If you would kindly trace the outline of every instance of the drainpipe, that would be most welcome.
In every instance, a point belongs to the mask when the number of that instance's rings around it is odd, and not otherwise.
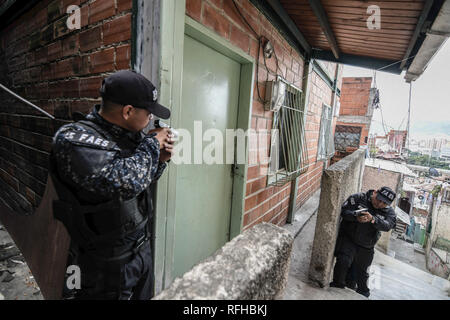
[[[310,86],[310,77],[313,70],[313,61],[307,59],[304,66],[303,73],[302,90],[304,94],[303,105],[304,115],[304,119],[303,123],[306,124],[307,106],[308,106]],[[297,194],[298,190],[299,176],[291,182],[291,188],[288,213],[287,219],[287,223],[292,223],[294,219],[294,214],[295,214]]]

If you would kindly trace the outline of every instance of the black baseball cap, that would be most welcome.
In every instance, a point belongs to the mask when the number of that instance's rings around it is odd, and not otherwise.
[[[132,105],[133,107],[145,109],[160,118],[167,119],[170,117],[170,110],[167,108],[157,103],[158,92],[154,85],[145,77],[142,75],[133,71],[127,70],[123,70],[117,72],[103,80],[100,92],[102,98],[115,103],[125,105]]]
[[[387,204],[390,205],[395,198],[396,197],[396,193],[391,189],[388,187],[384,186],[377,190],[377,196],[376,196],[378,200],[382,201]]]

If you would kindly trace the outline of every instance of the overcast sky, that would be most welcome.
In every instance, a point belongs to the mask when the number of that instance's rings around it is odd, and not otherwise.
[[[440,136],[447,134],[450,138],[450,41],[446,41],[444,45],[433,58],[424,73],[417,80],[412,83],[411,118],[411,138],[423,138],[426,131],[432,131],[433,135]],[[391,74],[386,72],[378,71],[376,78],[377,87],[380,91],[380,101],[383,111],[383,115],[387,131],[394,128],[397,130],[406,128],[408,107],[409,91],[409,84],[404,81],[404,72],[400,75]],[[343,77],[362,77],[373,76],[373,70],[344,65]],[[378,108],[374,113],[370,133],[376,133],[379,135],[384,135],[384,131],[381,124],[381,113]]]

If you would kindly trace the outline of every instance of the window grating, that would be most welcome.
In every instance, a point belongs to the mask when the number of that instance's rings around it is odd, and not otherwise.
[[[308,157],[305,133],[304,118],[304,104],[302,91],[287,82],[283,102],[280,110],[274,113],[273,128],[272,132],[271,143],[270,166],[268,184],[273,185],[281,186],[294,179],[307,170]],[[280,78],[279,81],[284,81]]]
[[[329,105],[323,104],[320,127],[318,148],[318,152],[317,159],[320,160],[324,160],[329,158],[334,155],[335,149],[334,144],[334,140],[332,136],[332,129],[333,109]]]

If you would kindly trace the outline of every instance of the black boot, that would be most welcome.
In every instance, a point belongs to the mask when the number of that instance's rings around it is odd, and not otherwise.
[[[345,285],[337,283],[333,281],[334,282],[331,282],[329,286],[332,287],[334,287],[344,289],[345,287]]]

